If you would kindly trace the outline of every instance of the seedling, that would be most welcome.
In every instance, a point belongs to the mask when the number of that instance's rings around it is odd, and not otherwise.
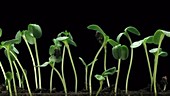
[[[88,64],[86,64],[84,60],[80,57],[79,58],[84,66],[85,66],[85,89],[88,90],[87,75],[88,75],[88,67],[91,66],[92,62]]]
[[[21,36],[24,40],[29,51],[32,61],[34,68],[35,83],[36,89],[39,89],[37,88],[41,89],[41,76],[40,67],[38,67],[38,74],[39,82],[39,88],[38,86],[37,75],[37,71],[35,66],[36,66],[34,57],[31,49],[29,44],[33,45],[34,43],[35,49],[37,63],[37,67],[38,66],[40,65],[39,61],[38,50],[37,46],[36,39],[40,38],[42,36],[42,32],[40,26],[36,24],[29,24],[28,26],[28,30],[18,31],[17,36],[16,34],[17,38],[21,38]]]
[[[112,48],[112,54],[114,58],[118,60],[118,66],[117,75],[115,83],[114,93],[116,94],[117,92],[118,81],[119,77],[120,69],[121,60],[126,60],[128,58],[129,54],[129,50],[127,46],[125,45],[124,45],[118,44],[120,45],[116,45],[116,46]]]
[[[110,68],[104,71],[101,75],[97,74],[95,76],[96,79],[99,80],[100,86],[96,94],[96,96],[98,96],[100,92],[102,89],[103,81],[104,81],[107,76],[108,78],[108,75],[113,75],[116,71],[117,73],[116,67],[111,67],[113,68]]]
[[[158,64],[159,55],[161,55],[165,53],[165,57],[166,56],[166,52],[161,52],[161,50],[160,50],[162,42],[165,36],[170,37],[170,32],[163,30],[159,29],[154,33],[153,42],[154,40],[154,44],[158,45],[157,49],[149,51],[152,53],[154,53],[155,58],[154,61],[154,66],[153,79],[154,89],[154,93],[157,94],[156,83],[157,68]]]
[[[149,36],[143,39],[132,43],[130,47],[132,48],[136,48],[142,45],[143,45],[145,52],[148,65],[149,72],[150,76],[150,91],[152,91],[153,80],[152,75],[151,67],[150,63],[150,59],[149,59],[147,45],[145,44],[150,43],[148,44],[153,43],[153,36]]]
[[[11,86],[11,82],[10,82],[13,78],[15,76],[12,76],[12,73],[8,71],[9,72],[6,72],[5,76],[6,74],[6,85],[7,85],[9,90],[10,96],[14,96],[12,94]]]
[[[101,39],[103,41],[101,46],[99,50],[97,52],[92,62],[92,65],[90,70],[89,81],[89,92],[91,96],[92,94],[92,82],[91,84],[92,80],[92,75],[94,67],[94,65],[96,62],[97,58],[99,55],[101,51],[107,43],[109,43],[113,46],[117,45],[118,43],[111,39],[109,39],[109,35],[108,37],[104,32],[98,25],[92,24],[93,25],[89,25],[87,28],[91,30],[94,30],[99,33],[96,34],[100,33],[98,34],[102,35],[102,39],[99,38],[101,44]]]
[[[123,36],[121,35],[125,35],[129,41],[131,45],[132,43],[132,41],[130,36],[128,32],[132,33],[138,36],[140,36],[140,32],[134,27],[132,26],[128,26],[130,27],[125,28],[124,32],[120,33],[117,37],[117,41],[120,42],[120,38]],[[131,57],[130,55],[130,61],[127,75],[126,80],[125,90],[127,94],[128,88],[128,82],[131,69],[133,58],[133,48],[131,48],[131,54],[130,52]]]
[[[163,76],[161,82],[161,83],[163,86],[163,90],[161,91],[166,91],[167,85],[168,83],[167,76]]]

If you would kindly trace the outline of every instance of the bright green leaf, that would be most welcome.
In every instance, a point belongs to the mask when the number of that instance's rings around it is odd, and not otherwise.
[[[150,49],[149,52],[155,54],[158,50],[158,48],[152,48],[154,49]],[[161,47],[159,51],[162,51]]]
[[[49,62],[45,62],[41,65],[37,67],[45,67],[49,65]]]
[[[136,35],[140,36],[140,32],[134,27],[132,26],[130,26],[124,29],[126,30],[123,31],[127,32],[130,32]]]
[[[120,33],[117,37],[116,39],[118,43],[119,41],[120,43],[120,39],[124,34],[124,33]]]
[[[40,26],[36,24],[29,24],[28,27],[28,32],[31,32],[35,38],[40,38],[42,35],[42,31]]]
[[[22,35],[21,31],[18,31],[16,35],[15,34],[15,39],[16,39],[19,41],[17,42],[18,44],[21,43],[21,39]]]
[[[163,35],[162,29],[161,31],[160,29],[158,30],[154,33],[154,39],[153,37],[154,44],[159,44],[159,43],[161,36],[162,35]]]
[[[87,28],[91,30],[94,30],[100,33],[104,36],[106,36],[106,35],[102,29],[97,25],[95,24],[91,24],[93,25],[89,25]]]
[[[100,81],[104,81],[106,79],[101,75],[96,74],[95,77],[96,79]]]
[[[136,48],[140,46],[141,46],[144,40],[141,40],[134,42],[129,46],[132,48]]]
[[[61,37],[57,37],[56,40],[61,41],[67,40],[69,37],[65,36]]]
[[[104,71],[102,74],[103,77],[107,77],[109,75],[113,75],[116,71],[117,73],[116,67],[111,67],[113,68],[110,68]]]
[[[29,44],[34,44],[35,42],[34,43],[34,38],[32,34],[31,34],[27,31],[25,29],[24,33],[27,40]]]
[[[149,36],[145,38],[144,37],[144,42],[149,43],[149,44],[154,43],[153,40],[154,36]]]
[[[162,30],[163,33],[168,37],[170,37],[170,32],[168,31]]]
[[[55,45],[51,45],[49,49],[49,55],[53,55],[55,52],[56,46]]]
[[[122,45],[121,48],[121,58],[122,60],[126,60],[128,58],[129,54],[129,50],[127,46],[126,45]]]
[[[108,41],[107,42],[113,47],[119,44],[119,43],[115,41],[112,39],[108,39]]]

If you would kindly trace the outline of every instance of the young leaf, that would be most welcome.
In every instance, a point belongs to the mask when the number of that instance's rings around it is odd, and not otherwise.
[[[71,38],[67,39],[69,45],[70,44],[74,46],[77,47],[76,43],[71,39],[69,39]]]
[[[67,40],[69,37],[65,36],[61,37],[57,37],[56,40],[61,41]]]
[[[0,38],[2,35],[2,29],[0,27]]]
[[[155,54],[158,50],[158,48],[152,48],[154,49],[150,49],[149,52]],[[159,51],[160,52],[163,50],[160,48]]]
[[[120,43],[118,43],[115,41],[111,39],[108,39],[107,42],[113,47],[119,44]]]
[[[116,67],[111,67],[113,68],[110,68],[104,71],[102,74],[103,77],[107,77],[109,75],[113,75],[116,71],[117,73]]]
[[[101,75],[96,74],[95,77],[96,79],[100,81],[104,81],[106,79]]]
[[[145,38],[144,37],[144,42],[147,43],[152,44],[150,43],[154,43],[153,40],[154,36],[149,36]]]
[[[132,26],[130,26],[124,29],[126,30],[123,31],[128,32],[128,31],[136,35],[140,36],[140,32],[134,27]]]
[[[7,73],[6,71],[6,76],[9,81],[11,81],[13,78],[12,73],[8,71]]]
[[[91,24],[93,25],[89,25],[87,28],[91,30],[94,30],[100,33],[104,36],[106,35],[102,29],[97,25],[95,24]]]
[[[29,44],[34,44],[34,38],[32,34],[31,34],[26,30],[25,29],[24,33],[27,40]]]
[[[87,65],[84,60],[80,57],[79,58],[80,60],[84,66],[88,66]]]
[[[21,31],[18,31],[16,35],[15,34],[15,39],[19,40],[18,41],[18,45],[20,43],[22,39],[21,38],[22,34]]]
[[[33,34],[35,38],[40,38],[42,35],[42,31],[40,26],[36,24],[29,24],[28,27],[28,32],[29,32]]]
[[[134,42],[129,46],[132,48],[136,48],[140,46],[141,46],[144,40],[141,40]]]
[[[120,38],[125,34],[123,32],[119,34],[116,39],[118,41],[116,42],[120,42]]]
[[[126,45],[122,45],[121,48],[121,58],[122,60],[126,60],[128,58],[129,54],[129,50],[127,46]]]
[[[37,67],[45,67],[49,65],[49,62],[45,62],[41,65]]]
[[[158,54],[163,57],[165,57],[169,55],[167,54],[169,53],[162,51]]]
[[[170,32],[168,31],[162,30],[163,33],[168,37],[170,37]]]
[[[163,35],[162,29],[161,31],[160,29],[158,30],[154,33],[154,39],[153,37],[154,44],[159,44],[160,39],[161,35]]]
[[[112,54],[115,59],[121,59],[121,44],[117,45],[116,46],[112,48]]]

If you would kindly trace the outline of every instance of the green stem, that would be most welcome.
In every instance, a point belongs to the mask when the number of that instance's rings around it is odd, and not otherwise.
[[[151,82],[150,86],[150,90],[152,93],[152,88],[153,82],[152,73],[150,64],[150,60],[148,54],[146,43],[143,43],[144,48],[147,60],[149,70],[150,78],[150,82]]]
[[[106,64],[107,52],[107,46],[105,44],[104,49],[104,71],[106,71]],[[108,87],[110,87],[109,78],[107,76],[106,79]]]
[[[87,80],[88,68],[89,67],[85,66],[85,89],[88,90],[88,86],[87,83],[88,85]]]
[[[99,81],[100,85],[100,86],[95,96],[98,96],[101,90],[102,90],[103,82],[104,81]]]
[[[17,77],[19,82],[19,86],[21,89],[21,79],[19,71],[15,62],[14,60],[13,63],[17,73]]]
[[[26,44],[30,54],[32,61],[34,69],[35,84],[37,90],[38,88],[37,77],[37,73],[36,69],[35,65],[36,67],[35,62],[35,61],[30,47],[27,41],[25,36],[23,34],[23,38]]]
[[[95,56],[93,61],[92,64],[89,77],[89,88],[90,96],[92,95],[92,83],[91,85],[92,81],[92,74],[95,62],[97,61],[97,58],[99,54],[103,48],[105,44],[103,43],[102,45]]]
[[[13,56],[17,62],[19,66],[20,67],[22,72],[23,72],[24,77],[26,81],[27,88],[30,96],[32,96],[31,90],[30,89],[29,84],[25,71],[22,66],[18,59],[12,51],[9,52],[13,55]]]
[[[12,74],[12,79],[13,77],[12,81],[13,79],[13,84],[15,96],[17,96],[17,93],[15,80],[15,76],[13,68],[12,63],[10,56],[9,49],[9,45],[6,50],[7,50],[7,56],[9,61]]]
[[[12,93],[11,87],[11,83],[8,79],[7,82],[8,80],[8,85],[10,96],[13,96]]]
[[[37,62],[37,65],[40,66],[39,58],[37,45],[36,40],[36,38],[34,38],[35,50]],[[39,89],[42,89],[41,80],[41,72],[40,67],[38,67],[38,71],[39,83]]]
[[[7,77],[6,77],[4,69],[2,63],[0,61],[0,66],[4,77],[4,81],[6,81]],[[8,90],[8,86],[6,84],[6,90]]]
[[[156,82],[157,70],[158,63],[159,53],[159,49],[161,48],[161,44],[164,37],[164,35],[163,33],[160,37],[160,40],[158,46],[158,50],[155,55],[154,64],[154,71],[153,76],[154,90],[154,94],[157,94]]]
[[[126,95],[128,91],[128,85],[129,77],[131,69],[133,58],[133,48],[131,48],[131,54],[129,66],[127,75],[126,80],[126,84],[125,91]],[[132,41],[129,35],[127,33],[126,35],[130,43],[131,45],[132,43]]]
[[[62,60],[61,65],[61,69],[63,81],[65,85],[66,86],[66,83],[64,73],[64,63],[65,51],[65,45],[63,48]],[[66,88],[67,88],[68,87],[66,87]],[[67,89],[66,90],[67,92]]]
[[[67,95],[67,91],[65,83],[61,75],[57,69],[53,66],[50,64],[52,68],[53,70],[54,68],[54,70],[58,75],[63,85],[64,90],[65,94],[66,95]]]
[[[117,75],[115,83],[114,93],[116,94],[117,92],[118,80],[119,79],[120,67],[121,59],[119,59],[118,62],[118,66]]]
[[[53,73],[54,69],[52,67],[51,71],[50,80],[50,94],[52,91],[53,79]],[[55,65],[56,64],[52,65],[55,66]]]
[[[74,64],[70,50],[69,46],[67,42],[64,42],[65,45],[68,51],[68,52],[72,66],[74,72],[75,78],[75,93],[77,93],[77,83],[78,83],[76,70]]]

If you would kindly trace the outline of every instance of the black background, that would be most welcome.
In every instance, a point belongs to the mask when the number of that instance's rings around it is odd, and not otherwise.
[[[91,24],[96,24],[100,26],[110,38],[116,39],[116,36],[121,32],[128,26],[133,26],[137,28],[141,33],[141,37],[137,37],[131,33],[132,40],[135,41],[142,39],[147,36],[152,35],[158,29],[170,30],[170,20],[168,8],[160,2],[155,3],[143,2],[126,2],[122,1],[118,2],[87,2],[68,2],[39,2],[38,3],[32,2],[26,2],[23,4],[12,4],[13,2],[8,3],[8,5],[1,8],[0,22],[0,26],[3,30],[3,35],[0,40],[6,40],[14,38],[15,35],[18,30],[26,30],[29,23],[35,23],[41,26],[43,33],[42,37],[37,40],[39,52],[40,62],[43,63],[48,60],[48,50],[50,45],[53,44],[52,39],[56,38],[57,34],[62,31],[67,30],[71,33],[73,37],[75,42],[77,43],[77,47],[70,46],[73,58],[76,68],[78,76],[78,90],[81,90],[84,86],[84,67],[79,60],[78,57],[82,57],[88,63],[92,61],[96,53],[100,47],[100,44],[96,40],[94,36],[95,32],[88,30],[87,26]],[[146,87],[149,82],[149,74],[144,50],[141,46],[140,48],[134,50],[134,59],[130,76],[129,83],[129,90],[137,90]],[[24,42],[21,44],[16,46],[20,52],[19,56],[18,56],[22,63],[24,68],[28,69],[28,76],[31,88],[35,89],[34,80],[33,69],[30,57]],[[65,72],[65,76],[67,84],[68,90],[74,91],[74,76],[70,61],[66,51]],[[158,83],[161,79],[161,77],[166,75],[169,76],[169,55],[168,57],[162,58],[160,57],[158,68],[158,72],[157,79]],[[122,62],[120,72],[120,77],[118,87],[125,90],[125,80],[129,62],[129,58],[128,60]],[[51,68],[49,66],[42,69],[42,84],[43,88],[49,89],[50,72]],[[99,74],[103,72],[103,54],[101,53],[95,66],[94,74]],[[117,66],[117,61],[112,57],[111,50],[111,45],[108,48],[108,58],[107,63],[108,68],[113,66]],[[9,70],[9,65],[7,60],[3,54],[3,51],[1,51],[0,58],[6,71]],[[54,86],[59,90],[63,90],[62,87],[61,82],[56,74],[54,76]],[[169,52],[169,38],[165,38],[163,42],[162,46],[165,51]],[[97,89],[99,85],[98,81],[94,77],[92,83],[94,89]],[[114,84],[115,82],[116,75],[108,77],[110,78],[110,83]],[[129,45],[128,41],[124,36],[121,42],[123,44]],[[153,69],[153,55],[149,53],[152,63],[151,65]],[[0,83],[3,83],[3,76],[1,75]],[[60,70],[60,63],[55,66]],[[147,47],[151,48],[157,47],[152,45]]]

